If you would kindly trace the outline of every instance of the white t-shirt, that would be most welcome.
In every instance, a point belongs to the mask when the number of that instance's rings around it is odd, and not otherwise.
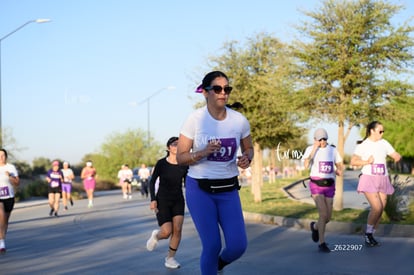
[[[72,181],[72,179],[68,177],[73,176],[74,176],[73,170],[70,168],[66,168],[68,169],[61,169],[62,172],[64,176],[64,181],[62,182],[67,183],[71,183]]]
[[[118,178],[122,181],[124,181],[126,179],[131,180],[133,176],[133,173],[131,169],[122,169],[120,170],[119,170],[118,174]]]
[[[361,171],[364,175],[388,175],[386,160],[387,155],[390,155],[396,151],[389,142],[383,139],[377,141],[373,141],[368,138],[363,141],[362,143],[357,145],[354,154],[360,157],[362,160],[367,161],[371,155],[375,158],[373,164],[364,165]]]
[[[150,176],[150,170],[146,167],[144,168],[139,168],[138,173],[139,176],[141,180],[147,180]]]
[[[237,154],[240,144],[240,140],[250,135],[250,125],[247,119],[240,113],[229,108],[226,108],[226,118],[220,121],[213,118],[209,113],[206,106],[197,110],[190,115],[182,126],[180,133],[188,138],[193,140],[193,146],[192,150],[196,152],[204,149],[210,140],[220,140],[221,144],[220,151],[202,159],[195,164],[189,166],[188,175],[193,178],[216,179],[231,178],[239,174],[236,162],[237,158]]]
[[[17,178],[18,174],[17,170],[14,165],[7,163],[3,166],[0,166],[0,199],[2,199],[13,198],[15,194],[14,193],[14,188],[9,179],[9,176],[13,176]],[[8,176],[6,173],[7,171],[9,174]]]
[[[342,158],[336,148],[328,144],[325,148],[319,147],[314,156],[313,160],[311,160],[310,175],[313,178],[335,178],[336,174],[335,173],[335,164],[341,162],[342,162]],[[306,159],[310,156],[313,146],[306,147],[306,149],[302,159]]]

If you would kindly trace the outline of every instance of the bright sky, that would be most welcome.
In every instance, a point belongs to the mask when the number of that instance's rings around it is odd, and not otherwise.
[[[241,0],[211,1],[177,0],[173,1],[163,0],[142,1],[132,0],[0,0],[0,38],[32,19],[47,18],[52,22],[42,24],[30,23],[1,42],[2,127],[11,129],[18,146],[27,148],[18,154],[19,159],[31,162],[35,157],[60,158],[77,164],[85,154],[97,151],[108,135],[132,129],[148,130],[148,97],[150,116],[150,133],[158,141],[164,143],[170,136],[177,135],[185,119],[193,110],[193,106],[200,96],[192,92],[208,70],[207,63],[208,57],[216,54],[226,41],[234,40],[243,41],[257,33],[264,32],[271,34],[286,42],[292,38],[294,30],[293,26],[303,19],[298,9],[313,10],[320,5],[320,1],[308,0],[295,0],[283,1],[265,0],[247,1]],[[393,3],[403,3],[407,9],[400,14],[402,19],[414,14],[414,3],[407,0],[403,1],[394,0]],[[331,134],[330,141],[336,143],[336,127],[327,126]],[[356,128],[346,146],[354,146],[358,132]]]

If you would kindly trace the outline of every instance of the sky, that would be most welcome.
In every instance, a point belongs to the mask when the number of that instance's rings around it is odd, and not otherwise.
[[[305,19],[300,10],[315,10],[321,5],[319,0],[293,0],[285,1],[263,0],[249,1],[245,0],[209,1],[179,0],[155,0],[149,1],[125,0],[0,0],[0,39],[30,20],[44,18],[52,20],[47,23],[30,23],[8,37],[1,42],[1,100],[2,124],[16,140],[17,146],[23,149],[15,153],[19,160],[30,162],[37,157],[56,158],[78,164],[85,154],[98,152],[108,136],[115,133],[123,133],[131,129],[141,129],[145,134],[149,130],[154,139],[163,144],[172,136],[177,136],[185,119],[193,110],[194,103],[203,99],[193,91],[208,71],[208,57],[217,55],[225,42],[235,40],[242,42],[258,33],[265,32],[287,42],[295,36],[294,25]],[[407,7],[400,14],[397,22],[401,22],[414,14],[414,3],[407,0],[401,1],[389,1]],[[331,142],[337,143],[336,125],[316,124],[309,128],[326,127],[330,135]],[[352,153],[354,142],[359,138],[358,129],[354,128],[344,150]]]

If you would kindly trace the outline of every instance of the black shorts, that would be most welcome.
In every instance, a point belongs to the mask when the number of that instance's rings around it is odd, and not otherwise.
[[[0,204],[1,202],[4,206],[4,211],[7,213],[11,213],[14,207],[15,199],[16,198],[8,198],[6,199],[0,199]]]
[[[52,193],[56,194],[57,193],[61,193],[61,187],[50,187],[49,185],[48,189],[48,193]]]
[[[184,198],[180,198],[182,199],[167,200],[163,199],[158,199],[157,202],[158,209],[157,218],[158,224],[160,227],[161,225],[167,222],[172,222],[173,217],[176,216],[180,215],[184,216],[185,203]]]

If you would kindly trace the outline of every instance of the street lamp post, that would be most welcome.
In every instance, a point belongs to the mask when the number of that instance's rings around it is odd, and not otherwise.
[[[140,104],[147,102],[147,139],[148,147],[150,144],[150,100],[154,97],[160,93],[165,90],[173,90],[176,88],[173,86],[169,86],[160,89],[142,101],[141,102]]]
[[[4,146],[3,145],[3,136],[2,117],[2,102],[1,100],[2,96],[2,92],[1,71],[1,45],[2,41],[26,26],[31,23],[44,23],[52,21],[49,19],[36,19],[34,20],[30,20],[20,26],[14,30],[4,36],[0,38],[0,147]]]

